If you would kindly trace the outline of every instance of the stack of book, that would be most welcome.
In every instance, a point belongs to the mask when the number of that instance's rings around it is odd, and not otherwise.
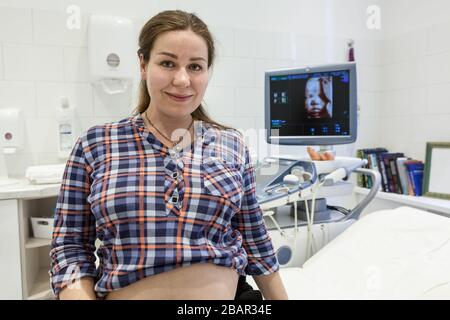
[[[404,153],[392,153],[384,148],[373,148],[369,149],[361,149],[357,150],[357,157],[368,160],[367,168],[374,169],[380,172],[382,179],[382,190],[385,192],[395,193],[414,196],[421,196],[422,194],[424,163],[419,160],[414,160],[405,156]],[[372,188],[372,178],[359,174],[358,175],[358,186],[366,188]]]

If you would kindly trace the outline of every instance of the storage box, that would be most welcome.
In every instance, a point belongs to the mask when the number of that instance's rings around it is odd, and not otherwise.
[[[52,239],[53,225],[54,219],[52,218],[40,217],[31,217],[33,236],[36,238]]]

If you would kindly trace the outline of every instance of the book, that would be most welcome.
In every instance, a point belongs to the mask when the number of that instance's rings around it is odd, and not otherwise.
[[[384,192],[388,192],[389,190],[389,186],[385,163],[383,158],[385,153],[380,153],[379,158],[379,164],[380,172],[382,180],[382,189]]]
[[[371,168],[375,170],[379,171],[379,166],[376,152],[368,154],[370,159],[371,159]],[[371,177],[371,181],[373,185],[372,179]]]
[[[403,193],[401,185],[398,171],[397,162],[396,160],[399,158],[404,157],[404,153],[396,153],[398,154],[394,155],[392,159],[389,160],[390,164],[392,176],[392,192],[399,193],[397,194],[401,194]]]
[[[365,157],[367,159],[367,163],[366,168],[372,169],[373,168],[371,154],[366,152]],[[372,179],[370,176],[366,176],[367,185],[366,187],[370,189],[371,188],[373,184]]]
[[[422,161],[414,160],[409,160],[404,163],[407,169],[409,180],[412,186],[414,193],[415,196],[421,196],[422,194],[423,178],[424,167],[424,163]]]
[[[414,192],[413,185],[409,176],[408,171],[405,165],[406,175],[406,176],[408,183],[408,195],[410,196],[414,196]]]
[[[357,185],[360,187],[366,187],[365,175],[358,173],[357,176]],[[362,159],[364,159],[364,157],[362,149],[358,149],[356,153],[356,157]]]
[[[385,192],[398,193],[398,179],[397,170],[395,166],[395,160],[400,157],[404,157],[404,153],[382,153],[380,156],[382,161],[384,165],[385,175]]]
[[[396,159],[394,158],[390,159],[389,158],[390,171],[391,169],[392,180],[390,186],[391,192],[396,193],[402,193],[402,190],[398,188],[400,188],[400,186],[396,164]]]
[[[402,194],[407,195],[410,193],[408,191],[409,187],[408,185],[409,183],[407,175],[407,171],[404,162],[408,160],[410,160],[410,158],[404,157],[400,157],[396,159],[397,166],[399,179],[402,191]]]
[[[387,152],[388,152],[388,150],[384,148],[380,147],[376,148],[375,148],[361,149],[357,151],[357,156],[362,159],[367,159],[368,163],[365,167],[370,169],[374,169],[380,171],[381,174],[380,161],[380,154]],[[363,187],[370,188],[372,188],[371,187],[373,183],[370,177],[365,176],[361,174],[361,178],[359,178]]]

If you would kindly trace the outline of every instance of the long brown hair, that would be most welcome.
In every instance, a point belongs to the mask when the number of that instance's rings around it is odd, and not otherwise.
[[[169,10],[161,12],[150,19],[143,27],[139,36],[139,46],[138,55],[142,54],[145,62],[148,63],[151,51],[156,40],[161,34],[171,31],[186,30],[190,30],[205,40],[208,50],[208,69],[212,66],[215,58],[215,47],[213,38],[206,24],[198,17],[194,13],[189,13],[179,10]],[[148,92],[146,80],[140,80],[138,103],[134,113],[144,113],[150,105],[150,96]],[[191,115],[194,120],[200,120],[208,123],[223,129],[230,129],[229,127],[222,125],[211,119],[201,104]]]

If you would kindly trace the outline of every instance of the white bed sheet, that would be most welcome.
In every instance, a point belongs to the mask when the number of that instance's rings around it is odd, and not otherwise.
[[[424,211],[408,207],[401,207],[396,209],[374,212],[361,218],[304,264],[303,268],[281,268],[280,273],[290,299],[450,299],[450,219]]]

